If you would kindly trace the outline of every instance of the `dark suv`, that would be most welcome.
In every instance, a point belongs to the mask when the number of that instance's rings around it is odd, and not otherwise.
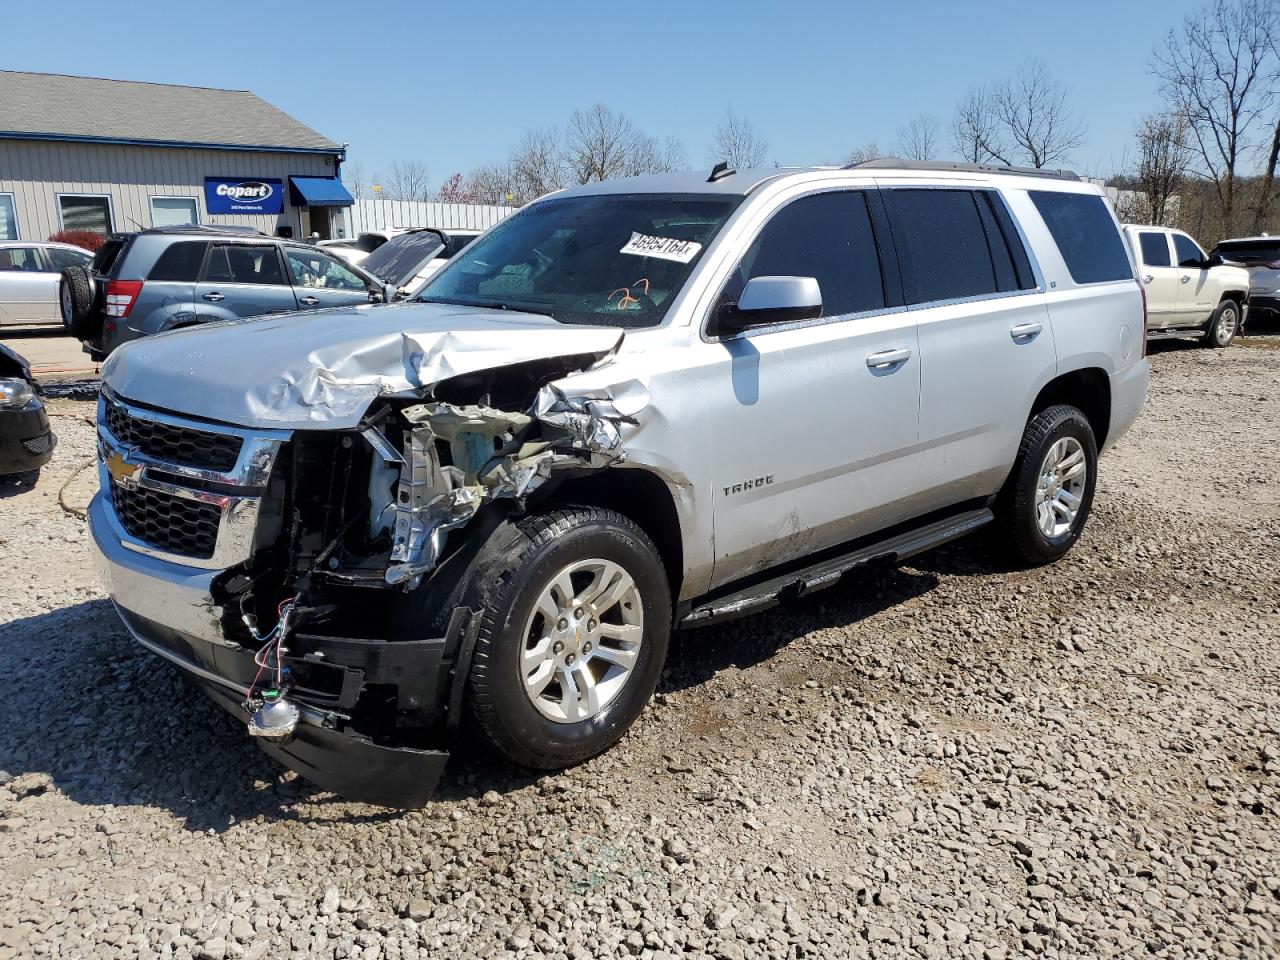
[[[269,237],[256,233],[192,226],[159,228],[110,236],[89,265],[66,268],[60,282],[60,306],[64,324],[95,359],[102,359],[121,344],[151,334],[207,322],[354,304],[382,302],[395,291],[372,275],[312,245]]]

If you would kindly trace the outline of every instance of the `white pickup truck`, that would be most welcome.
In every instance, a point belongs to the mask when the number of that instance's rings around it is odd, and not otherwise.
[[[1250,276],[1247,270],[1237,266],[1224,264],[1221,256],[1209,257],[1189,235],[1174,229],[1126,224],[1123,229],[1137,262],[1147,304],[1149,340],[1179,337],[1198,337],[1205,346],[1227,347],[1244,327],[1249,303]]]

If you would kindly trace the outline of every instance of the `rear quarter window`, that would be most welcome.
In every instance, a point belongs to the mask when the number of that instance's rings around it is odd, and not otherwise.
[[[149,274],[148,279],[152,281],[185,282],[193,283],[197,280],[207,246],[205,242],[184,241],[171,244],[159,257]]]
[[[1029,195],[1045,223],[1059,250],[1074,282],[1079,285],[1133,279],[1134,274],[1118,228],[1102,197],[1098,195],[1049,191],[1029,191]]]

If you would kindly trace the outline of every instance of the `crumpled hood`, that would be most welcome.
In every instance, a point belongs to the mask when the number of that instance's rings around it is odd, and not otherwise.
[[[453,376],[529,361],[571,355],[603,357],[616,350],[624,334],[621,328],[566,325],[542,315],[442,304],[407,303],[372,307],[361,306],[196,327],[135,341],[113,352],[102,368],[102,382],[124,398],[162,409],[243,426],[287,429],[323,426],[334,430],[354,427],[377,396],[412,392]]]

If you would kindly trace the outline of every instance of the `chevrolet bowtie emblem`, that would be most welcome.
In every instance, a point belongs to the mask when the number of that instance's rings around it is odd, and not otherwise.
[[[107,457],[105,463],[106,468],[112,479],[122,484],[130,484],[136,480],[136,476],[141,468],[140,464],[133,464],[126,461],[120,452],[112,452]]]

